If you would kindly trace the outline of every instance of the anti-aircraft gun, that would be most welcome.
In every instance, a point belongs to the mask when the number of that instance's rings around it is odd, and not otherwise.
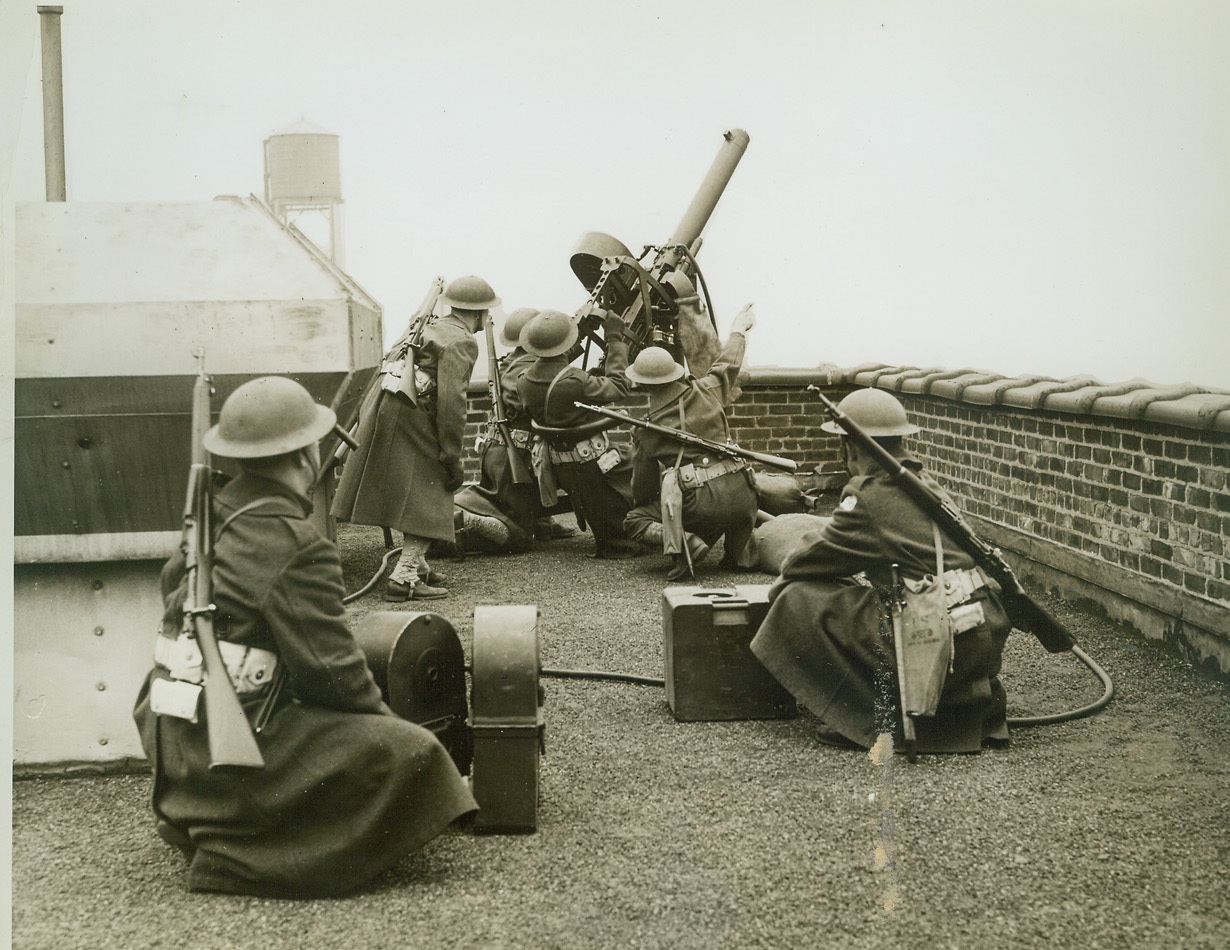
[[[692,293],[693,280],[698,280],[708,297],[695,257],[702,243],[702,232],[748,144],[749,136],[742,128],[724,132],[724,142],[689,207],[667,241],[660,246],[646,245],[638,258],[616,238],[601,232],[588,232],[581,237],[570,258],[570,267],[591,295],[577,312],[579,332],[588,347],[591,342],[605,348],[598,331],[601,323],[600,309],[619,315],[626,325],[630,359],[645,346],[660,346],[670,351],[677,361],[684,362],[678,330],[679,298]],[[653,252],[649,264],[643,263]]]

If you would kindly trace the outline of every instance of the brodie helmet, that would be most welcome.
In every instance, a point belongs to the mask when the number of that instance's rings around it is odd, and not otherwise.
[[[517,309],[507,315],[501,329],[500,342],[506,346],[515,347],[519,345],[519,339],[521,331],[529,320],[539,313],[539,309],[526,307]]]
[[[214,455],[238,459],[271,457],[304,448],[318,441],[337,424],[333,409],[317,404],[301,384],[287,377],[267,376],[250,380],[239,387],[225,400],[217,422],[203,437],[204,448]]]
[[[661,347],[652,346],[644,349],[638,354],[633,364],[625,369],[625,376],[634,382],[644,385],[655,385],[668,383],[681,378],[684,374],[684,368],[678,364],[667,350]]]
[[[578,326],[571,316],[556,310],[543,310],[529,320],[522,329],[519,338],[521,347],[531,354],[541,357],[549,357],[563,354],[571,347],[578,337]]]
[[[500,304],[500,300],[486,281],[479,277],[471,275],[457,278],[448,284],[441,298],[446,305],[456,309],[472,311],[483,311],[492,309]]]
[[[870,437],[892,437],[908,435],[920,431],[919,427],[909,422],[904,407],[895,397],[886,391],[873,388],[865,388],[850,393],[839,402],[838,407]],[[831,419],[820,426],[823,431],[844,435],[846,431]]]

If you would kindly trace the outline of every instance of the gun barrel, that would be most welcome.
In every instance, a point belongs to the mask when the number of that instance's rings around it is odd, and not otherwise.
[[[746,131],[735,128],[724,133],[724,141],[700,187],[672,234],[668,244],[673,245],[680,244],[690,246],[697,240],[712,214],[746,149],[751,139]]]

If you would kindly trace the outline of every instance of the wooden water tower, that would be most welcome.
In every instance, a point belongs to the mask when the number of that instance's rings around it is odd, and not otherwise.
[[[264,143],[266,203],[284,224],[293,225],[318,244],[338,267],[343,267],[341,212],[342,203],[338,136],[322,129],[306,119],[301,119],[295,124],[267,138]]]

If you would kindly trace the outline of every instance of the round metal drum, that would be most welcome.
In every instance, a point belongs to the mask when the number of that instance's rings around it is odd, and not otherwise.
[[[428,612],[384,611],[370,614],[353,625],[352,630],[386,702],[397,715],[433,731],[449,751],[463,775],[469,772],[471,753],[466,695],[464,650],[452,625],[440,615]]]
[[[587,291],[592,291],[601,277],[603,260],[608,257],[636,257],[622,242],[610,235],[595,231],[585,233],[578,241],[570,257],[570,267]]]

